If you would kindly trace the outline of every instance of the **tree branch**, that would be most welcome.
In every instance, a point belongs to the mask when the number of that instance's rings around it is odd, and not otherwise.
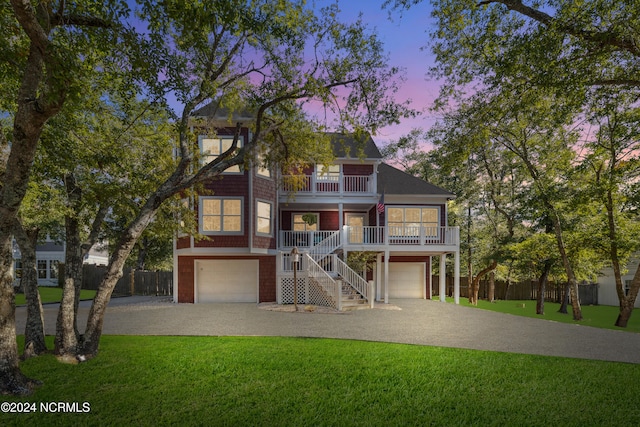
[[[636,57],[640,57],[640,46],[638,46],[633,38],[629,37],[621,37],[611,32],[605,31],[593,31],[580,28],[565,23],[553,17],[546,13],[523,4],[521,0],[482,0],[476,6],[488,5],[494,3],[504,4],[508,10],[515,11],[536,21],[548,27],[554,26],[560,31],[576,37],[585,41],[604,46],[610,46],[630,53]]]

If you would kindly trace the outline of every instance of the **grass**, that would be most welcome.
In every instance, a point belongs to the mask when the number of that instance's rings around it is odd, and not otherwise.
[[[77,366],[59,364],[49,355],[22,362],[23,373],[45,382],[32,396],[25,398],[3,397],[4,402],[32,402],[38,405],[43,402],[87,402],[90,406],[89,413],[44,413],[18,414],[0,413],[0,425],[164,425],[263,426],[448,425],[512,425],[533,426],[640,425],[640,406],[637,401],[640,384],[640,365],[482,351],[342,340],[269,337],[185,337],[103,336],[99,357]]]
[[[477,308],[527,317],[538,318],[566,323],[577,324],[601,328],[640,333],[640,309],[636,308],[633,313],[626,328],[621,328],[614,325],[619,313],[619,308],[612,306],[596,306],[590,305],[581,307],[583,317],[583,321],[574,321],[573,319],[571,306],[568,307],[568,314],[563,314],[558,312],[560,303],[545,302],[544,315],[536,315],[536,301],[532,300],[498,300],[492,303],[486,300],[479,300]],[[460,298],[460,304],[472,307],[469,303],[467,298]],[[453,298],[447,298],[447,302],[453,302]]]
[[[62,298],[62,288],[56,287],[38,287],[42,303],[53,303],[60,302]],[[89,300],[94,298],[96,291],[94,290],[81,290],[80,295],[80,300]],[[21,293],[15,295],[15,301],[16,305],[26,305],[25,295]]]

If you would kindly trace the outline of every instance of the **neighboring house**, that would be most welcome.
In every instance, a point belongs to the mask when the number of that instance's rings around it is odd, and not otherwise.
[[[619,306],[619,300],[617,294],[613,270],[610,266],[602,270],[602,274],[598,278],[598,304],[602,305]],[[628,293],[629,289],[640,260],[640,254],[634,255],[626,266],[626,272],[622,277],[622,281],[624,285],[625,294]],[[640,298],[637,298],[634,307],[640,307]]]
[[[65,259],[65,251],[66,247],[64,242],[57,242],[48,240],[36,246],[36,264],[39,286],[58,286],[58,264],[63,264]],[[84,263],[88,264],[105,265],[108,263],[108,251],[101,245],[94,245],[84,259]],[[15,284],[17,285],[22,273],[22,267],[21,254],[18,245],[14,241],[13,246],[13,275]]]
[[[380,152],[371,138],[367,137],[364,146],[364,156],[355,156],[357,143],[351,136],[331,134],[336,159],[333,165],[326,167],[320,165],[307,168],[301,177],[278,176],[258,165],[247,170],[233,169],[205,185],[207,192],[191,201],[198,216],[199,232],[206,239],[198,240],[191,236],[179,236],[174,243],[174,301],[186,303],[211,302],[265,302],[292,303],[294,297],[292,251],[295,247],[301,254],[296,275],[298,282],[298,303],[328,305],[340,309],[350,303],[373,304],[374,300],[387,302],[392,298],[432,298],[431,288],[437,285],[444,300],[445,275],[441,273],[439,283],[431,284],[432,262],[438,262],[444,272],[446,255],[453,255],[455,299],[459,301],[459,228],[447,226],[447,202],[455,195],[381,162]],[[199,135],[199,143],[205,158],[221,153],[231,142],[232,129],[220,127],[215,136]],[[370,251],[374,253],[375,269],[366,280],[343,263],[351,251]],[[211,107],[205,107],[195,115],[212,120]],[[242,128],[242,142],[249,137],[249,129]]]

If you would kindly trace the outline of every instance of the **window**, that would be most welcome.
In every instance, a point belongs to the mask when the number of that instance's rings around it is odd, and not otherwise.
[[[200,136],[199,139],[201,151],[203,158],[203,164],[207,164],[229,149],[232,145],[234,137],[230,136],[217,137],[213,138],[204,136]],[[225,173],[241,173],[240,165],[236,165],[225,170]],[[237,145],[239,149],[242,145],[242,139],[240,138]]]
[[[318,165],[317,169],[316,178],[319,181],[339,182],[340,170],[340,165],[331,165],[327,166],[323,165]]]
[[[47,277],[47,260],[37,260],[37,269],[38,279],[46,279]]]
[[[257,159],[256,162],[256,174],[263,177],[270,178],[271,178],[271,172],[268,166],[265,162],[265,156],[264,154],[260,154]]]
[[[419,236],[421,227],[424,228],[426,236],[436,236],[438,232],[438,224],[439,208],[403,207],[389,207],[387,210],[388,219],[387,221],[389,229],[391,235],[398,236]]]
[[[222,198],[202,197],[200,200],[200,228],[202,233],[218,233],[241,234],[243,230],[242,211],[242,199],[238,198]]]
[[[20,260],[16,260],[14,266],[14,275],[15,279],[20,279],[22,276],[22,261]]]
[[[293,214],[293,231],[318,231],[318,213],[300,213],[298,214]]]
[[[256,207],[257,215],[256,214],[257,220],[256,230],[258,234],[272,235],[272,204],[267,202],[257,201]]]
[[[624,285],[624,292],[625,296],[628,296],[629,290],[630,292],[632,280],[625,280]]]
[[[49,278],[54,279],[58,278],[58,267],[59,261],[57,260],[50,260],[49,263]]]

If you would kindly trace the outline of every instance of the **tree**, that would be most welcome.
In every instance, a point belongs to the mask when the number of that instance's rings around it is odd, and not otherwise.
[[[254,160],[258,153],[266,153],[268,163],[281,165],[284,169],[316,160],[327,162],[330,146],[316,134],[321,127],[311,121],[301,110],[308,102],[318,102],[335,113],[341,129],[373,131],[409,112],[406,107],[393,101],[398,70],[388,67],[379,41],[359,22],[347,25],[336,22],[337,7],[332,6],[315,15],[299,1],[278,2],[256,1],[214,1],[205,5],[171,1],[159,4],[142,1],[142,13],[148,20],[148,43],[156,54],[147,63],[160,66],[147,90],[173,90],[184,106],[176,125],[178,161],[173,173],[139,205],[134,218],[124,229],[113,251],[106,275],[98,290],[92,305],[79,353],[83,359],[97,355],[106,306],[126,260],[144,231],[166,200],[194,186],[217,176],[229,167]],[[249,111],[254,115],[251,138],[239,147],[238,132],[243,123],[235,123],[236,131],[232,147],[205,166],[198,165],[198,155],[189,126],[195,124],[191,116],[197,107],[213,101],[228,111],[231,118],[234,112]],[[206,126],[204,121],[194,125]]]
[[[622,280],[622,267],[631,254],[639,248],[636,236],[640,233],[637,221],[636,207],[629,203],[627,196],[640,175],[640,158],[637,153],[640,136],[638,129],[640,122],[640,111],[633,106],[637,99],[624,91],[608,89],[593,90],[587,112],[589,122],[597,128],[594,137],[586,146],[590,151],[583,161],[582,168],[587,171],[585,181],[589,186],[584,190],[604,208],[605,215],[593,213],[598,220],[591,229],[592,235],[598,236],[593,245],[604,253],[611,262],[621,311],[614,325],[626,328],[640,288],[640,273],[636,273],[627,295]]]
[[[2,70],[9,83],[3,82],[10,88],[6,92],[17,95],[11,103],[3,99],[2,107],[12,106],[13,129],[11,137],[11,146],[0,190],[0,303],[0,393],[20,394],[29,393],[35,383],[19,371],[15,334],[15,309],[10,271],[12,259],[11,240],[15,218],[26,191],[39,138],[47,121],[61,110],[66,100],[82,93],[82,74],[93,73],[93,65],[101,56],[99,46],[118,46],[114,39],[108,39],[114,32],[100,30],[113,28],[125,6],[118,2],[105,2],[102,8],[86,8],[84,2],[70,4],[63,2],[54,5],[44,2],[34,4],[26,0],[10,0],[10,6],[4,3],[0,7],[0,17],[4,33],[0,43],[2,55]]]

